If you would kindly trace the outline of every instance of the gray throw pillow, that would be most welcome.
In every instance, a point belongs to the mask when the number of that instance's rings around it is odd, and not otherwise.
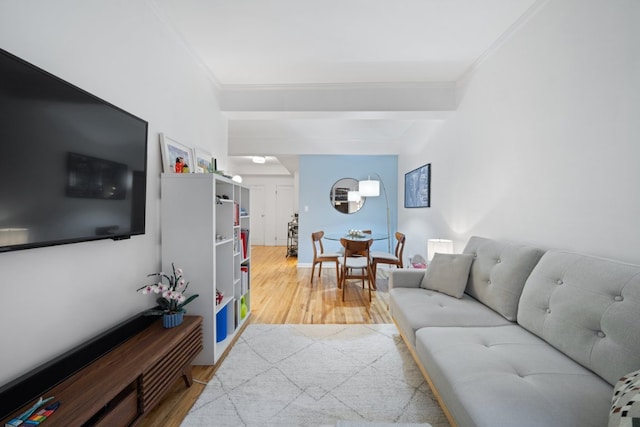
[[[458,298],[463,296],[468,280],[471,265],[473,261],[473,255],[469,254],[444,254],[436,253],[428,266],[422,281],[421,287],[426,289],[433,290]]]

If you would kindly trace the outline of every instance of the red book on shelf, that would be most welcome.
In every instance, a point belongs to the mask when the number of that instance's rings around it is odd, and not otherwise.
[[[241,233],[240,236],[241,245],[242,249],[242,256],[244,260],[246,257],[246,243],[245,238],[246,238],[244,233]]]
[[[249,235],[249,230],[247,229],[241,229],[241,238],[243,249],[243,259],[246,259],[248,255]]]

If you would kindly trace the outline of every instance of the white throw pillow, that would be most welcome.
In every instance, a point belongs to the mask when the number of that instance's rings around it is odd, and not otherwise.
[[[473,261],[473,255],[469,254],[444,254],[436,253],[428,266],[420,286],[426,289],[438,291],[457,298],[461,298],[466,288],[471,265]]]

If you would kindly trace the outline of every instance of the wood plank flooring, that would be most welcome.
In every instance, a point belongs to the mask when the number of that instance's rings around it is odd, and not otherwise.
[[[361,282],[353,281],[347,284],[345,302],[342,301],[342,290],[337,288],[335,265],[325,264],[319,280],[317,266],[312,284],[310,284],[311,268],[297,268],[297,259],[292,257],[286,258],[286,247],[278,246],[251,246],[251,304],[252,314],[249,323],[284,324],[327,324],[331,323],[350,324],[392,323],[387,308],[388,298],[386,282],[380,270],[378,272],[378,291],[372,293],[372,301],[368,302],[368,291],[361,288]],[[214,376],[216,366],[194,366],[193,372],[194,382],[190,388],[185,388],[182,379],[177,380],[172,389],[160,405],[145,417],[138,425],[145,427],[178,427],[204,388],[206,383]]]

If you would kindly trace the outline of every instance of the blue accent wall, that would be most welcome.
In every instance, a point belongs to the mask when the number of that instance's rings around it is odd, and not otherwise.
[[[370,229],[375,233],[387,234],[386,204],[382,184],[379,197],[367,197],[363,207],[358,212],[351,214],[340,213],[333,208],[330,202],[330,191],[335,182],[343,178],[366,179],[370,174],[372,179],[379,179],[372,174],[377,173],[381,178],[388,195],[392,249],[395,245],[394,234],[397,228],[398,186],[398,157],[393,155],[349,156],[339,155],[307,155],[300,156],[299,181],[299,222],[298,263],[311,265],[313,258],[313,252],[310,233],[321,230],[326,232],[346,232],[350,229]],[[338,251],[341,243],[324,239],[325,251]],[[387,251],[388,247],[387,240],[374,241],[373,250]]]

